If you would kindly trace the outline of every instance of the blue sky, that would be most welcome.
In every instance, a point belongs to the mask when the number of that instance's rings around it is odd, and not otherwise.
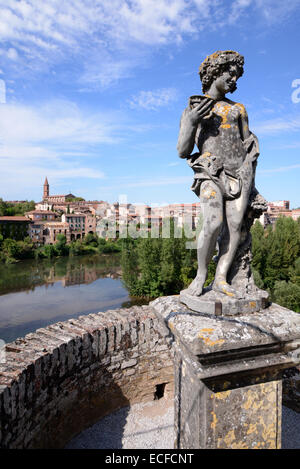
[[[245,56],[245,73],[238,83],[238,89],[230,98],[246,105],[251,128],[259,138],[261,154],[258,163],[256,182],[257,188],[267,200],[290,199],[292,208],[300,206],[300,63],[298,50],[300,41],[300,0],[225,0],[0,0],[0,197],[6,200],[19,199],[41,199],[43,181],[47,175],[51,194],[73,193],[90,200],[99,199],[115,202],[123,194],[132,203],[160,204],[198,201],[191,189],[193,174],[186,161],[178,158],[176,148],[180,116],[190,95],[202,93],[197,68],[207,55],[217,50],[234,49]]]

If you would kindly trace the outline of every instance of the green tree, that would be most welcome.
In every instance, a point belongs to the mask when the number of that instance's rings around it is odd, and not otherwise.
[[[66,236],[62,234],[58,234],[57,236],[57,240],[54,246],[55,248],[56,255],[61,256],[67,255],[69,253],[69,249],[67,245],[66,238]]]
[[[84,237],[83,241],[83,245],[90,245],[94,247],[97,247],[98,245],[98,238],[96,234],[89,233]]]
[[[7,206],[6,201],[5,203],[1,197],[0,199],[0,216],[5,216],[6,214]]]
[[[273,229],[269,228],[266,234],[266,247],[264,275],[263,278],[266,287],[273,289],[276,280],[282,280],[289,281],[289,276],[290,268],[299,256],[300,250],[300,233],[298,224],[291,217],[279,217]]]
[[[261,223],[257,220],[251,229],[252,241],[252,266],[253,270],[257,272],[261,278],[264,276],[266,256],[266,234],[264,229]]]
[[[291,282],[300,286],[300,257],[298,257],[295,262],[295,265],[290,267],[289,274],[290,280]]]
[[[6,202],[1,199],[0,200],[0,216],[23,216],[26,212],[31,211],[35,209],[35,202],[33,201],[27,201],[14,204],[7,202]]]
[[[83,253],[83,249],[82,244],[80,239],[71,242],[69,248],[69,255],[71,256],[75,256],[79,255]]]
[[[18,241],[19,249],[18,258],[21,259],[25,259],[34,258],[34,245],[30,237],[28,236],[22,241]]]
[[[17,258],[18,258],[18,254],[20,253],[20,247],[17,241],[14,240],[9,238],[7,238],[3,241],[2,246],[2,250],[8,261],[11,261]]]
[[[274,286],[274,290],[272,294],[272,300],[282,306],[292,310],[296,312],[300,312],[300,286],[295,284],[291,282],[281,281],[276,281]]]
[[[133,296],[137,296],[137,285],[139,277],[138,255],[137,250],[137,243],[140,241],[130,238],[122,239],[121,262],[122,268],[122,278],[123,282],[129,290],[130,294]]]
[[[191,282],[195,275],[196,271],[196,263],[195,265],[196,254],[195,250],[186,249],[186,237],[178,238],[174,234],[175,227],[172,220],[170,226],[171,230],[171,234],[170,238],[139,238],[135,240],[131,239],[123,240],[121,260],[122,265],[123,279],[132,296],[146,297],[151,298],[163,295],[168,295],[177,293]]]

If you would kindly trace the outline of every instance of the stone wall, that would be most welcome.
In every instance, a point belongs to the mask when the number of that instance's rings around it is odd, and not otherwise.
[[[59,448],[64,446],[70,439],[105,415],[124,406],[137,402],[153,400],[157,390],[161,395],[162,389],[171,399],[173,395],[173,356],[171,351],[171,340],[163,329],[150,306],[142,306],[83,316],[48,326],[6,345],[5,358],[0,366],[0,448]]]
[[[286,371],[284,374],[283,385],[283,404],[295,411],[300,413],[300,367],[296,367]]]
[[[51,325],[6,345],[0,361],[0,448],[61,448],[74,436],[104,416],[122,407],[138,402],[152,400],[163,393],[172,400],[174,383],[173,368],[174,357],[171,348],[172,339],[168,336],[167,329],[159,322],[151,306],[142,306],[88,315]],[[283,403],[296,411],[300,412],[300,368],[287,370],[283,384]]]

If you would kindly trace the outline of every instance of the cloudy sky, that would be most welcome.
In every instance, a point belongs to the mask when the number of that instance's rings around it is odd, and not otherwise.
[[[269,200],[288,199],[293,207],[300,207],[300,62],[299,58],[300,28],[300,0],[146,0],[0,0],[0,197],[6,200],[23,199],[41,200],[43,178],[48,177],[51,194],[73,193],[88,199],[100,199],[112,202],[125,194],[130,202],[155,204],[198,201],[190,189],[194,175],[185,160],[178,159],[176,148],[180,116],[190,95],[202,93],[197,68],[207,55],[217,50],[234,49],[245,55],[245,72],[232,99],[245,104],[249,113],[250,127],[259,137],[261,153],[257,171],[257,188]]]

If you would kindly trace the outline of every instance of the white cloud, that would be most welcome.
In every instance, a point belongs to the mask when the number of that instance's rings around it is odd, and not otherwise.
[[[53,181],[76,178],[101,179],[105,176],[102,170],[89,167],[91,163],[85,163],[86,158],[101,154],[102,144],[118,144],[117,129],[113,119],[121,121],[121,117],[108,114],[88,114],[84,112],[71,102],[61,101],[55,101],[43,104],[38,107],[12,104],[5,104],[0,106],[0,155],[1,165],[0,184],[2,196],[12,192],[17,193],[22,190],[26,191],[36,187],[38,181],[42,181],[46,173]],[[118,127],[126,126],[121,123]]]
[[[18,52],[13,48],[9,48],[7,52],[7,57],[12,60],[14,61],[18,59]]]
[[[103,53],[100,61],[96,55],[95,59],[85,65],[85,70],[82,75],[80,79],[81,83],[90,87],[91,88],[99,88],[97,87],[105,88],[117,82],[121,79],[130,77],[132,74],[132,69],[134,65],[134,61],[132,60],[122,59],[118,60],[118,59],[113,60],[113,58],[108,56],[108,54]],[[83,92],[87,90],[83,88]]]
[[[246,9],[254,2],[251,0],[236,0],[232,2],[231,11],[228,19],[229,23],[235,23],[241,15],[245,13]]]
[[[270,24],[281,22],[281,23],[292,13],[300,7],[300,0],[291,0],[284,2],[281,0],[255,0],[255,6],[260,12],[263,16],[266,21]]]
[[[177,90],[173,88],[164,88],[160,89],[151,91],[140,91],[138,95],[131,98],[129,103],[132,108],[141,108],[149,110],[156,110],[161,107],[167,106],[172,102],[176,100],[177,96]]]
[[[0,104],[5,104],[6,102],[6,84],[4,80],[0,79]]]
[[[273,119],[262,122],[255,125],[253,127],[254,132],[258,135],[279,134],[287,132],[294,132],[300,130],[300,117],[298,116],[292,118],[284,118],[286,119],[281,118]]]
[[[119,41],[119,46],[130,40],[151,45],[181,40],[185,33],[193,33],[207,27],[211,27],[222,10],[226,8],[228,21],[231,22],[230,13],[237,18],[242,12],[254,5],[268,19],[275,14],[289,14],[299,6],[299,0],[290,0],[284,3],[280,0],[235,0],[230,2],[226,0],[168,0],[97,0],[75,0],[71,2],[55,0],[0,0],[0,39],[31,43],[37,46],[44,47],[63,45],[84,49],[87,44],[86,39],[92,37],[99,44],[107,44],[109,40]]]
[[[276,148],[279,149],[299,149],[300,147],[300,141],[297,141],[293,142],[280,144],[276,144]]]
[[[79,45],[83,38],[98,33],[115,40],[123,42],[129,39],[144,43],[158,43],[165,42],[172,36],[173,38],[192,29],[191,22],[193,16],[189,14],[189,8],[193,5],[194,1],[174,0],[136,0],[131,2],[123,0],[72,0],[72,2],[62,2],[58,0],[45,0],[41,2],[37,0],[1,0],[0,37],[4,40],[9,40],[29,42],[34,42],[35,38],[41,38],[41,47],[51,44],[65,44],[80,47],[86,44]],[[203,6],[203,11],[208,9]]]
[[[173,178],[165,177],[152,179],[150,180],[148,179],[125,183],[120,183],[116,185],[108,186],[103,186],[103,190],[110,190],[130,188],[144,187],[148,187],[165,186],[172,185],[189,184],[191,181],[191,177],[187,176],[180,176],[178,177],[171,177]]]
[[[51,166],[46,161],[42,160],[35,162],[31,160],[19,160],[1,159],[1,183],[0,196],[6,200],[18,198],[22,200],[27,197],[32,198],[33,194],[36,194],[35,200],[38,201],[42,196],[42,185],[46,175],[51,184],[52,188],[60,184],[63,186],[65,191],[69,191],[70,185],[76,186],[86,179],[93,181],[102,180],[105,176],[102,171],[87,167],[79,164],[75,165],[73,162],[65,163],[55,159],[55,165]]]
[[[226,25],[236,23],[242,15],[255,11],[268,23],[285,18],[298,8],[300,0],[292,0],[284,3],[280,0],[197,0],[75,0],[70,1],[52,0],[0,0],[0,40],[9,47],[7,55],[22,68],[35,71],[68,60],[76,60],[83,70],[81,82],[89,86],[105,87],[124,77],[129,77],[131,71],[153,46],[157,46],[180,43],[188,36],[197,34],[202,31],[221,29]]]
[[[296,164],[294,165],[283,166],[281,167],[275,168],[262,170],[258,170],[258,173],[265,174],[271,173],[284,172],[297,169],[300,169],[300,164]]]
[[[114,124],[112,116],[106,115],[100,113],[92,115],[83,112],[74,103],[58,100],[35,107],[25,106],[13,104],[7,104],[0,107],[0,119],[1,123],[0,134],[0,141],[2,145],[15,147],[19,145],[25,146],[40,143],[38,144],[58,145],[68,147],[80,144],[89,145],[89,144],[116,143],[116,124]],[[5,156],[1,150],[0,151],[0,156]]]
[[[0,182],[1,194],[20,191],[33,187],[47,174],[53,181],[76,178],[101,179],[105,177],[104,173],[99,167],[99,157],[104,154],[103,145],[119,145],[130,133],[143,132],[149,130],[147,126],[136,125],[120,112],[87,113],[71,102],[57,100],[34,106],[29,106],[13,104],[4,104],[0,106],[0,157],[1,165]],[[94,156],[97,169],[92,168],[91,160]]]

